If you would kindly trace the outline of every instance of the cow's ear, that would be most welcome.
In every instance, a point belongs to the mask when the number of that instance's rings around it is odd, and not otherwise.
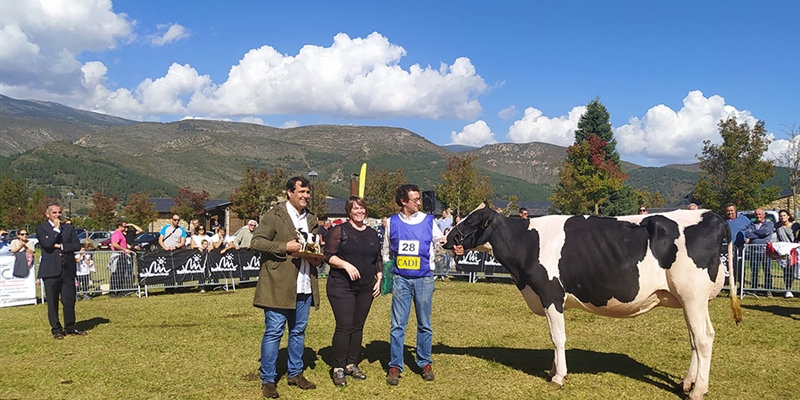
[[[488,200],[486,200],[482,203],[484,204],[486,208],[492,209],[492,208]]]

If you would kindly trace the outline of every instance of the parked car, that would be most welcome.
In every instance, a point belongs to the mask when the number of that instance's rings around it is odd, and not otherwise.
[[[107,239],[110,241],[111,236],[111,232],[105,231],[85,231],[78,235],[79,241],[83,244],[87,244],[87,234],[88,236],[88,240],[93,248],[100,248],[101,243]]]
[[[111,248],[111,240],[110,238],[100,242],[100,243],[97,247],[98,249],[103,250],[110,250]]]
[[[134,241],[135,245],[139,246],[141,250],[148,251],[157,251],[160,247],[158,241],[160,233],[158,232],[145,232],[136,236]]]

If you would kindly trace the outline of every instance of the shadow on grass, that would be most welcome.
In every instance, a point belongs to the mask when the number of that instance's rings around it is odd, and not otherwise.
[[[764,306],[756,305],[742,305],[742,308],[769,313],[780,316],[796,320],[800,320],[800,307],[787,307],[775,305]]]
[[[388,372],[391,354],[390,353],[390,344],[385,341],[372,341],[365,346],[364,357],[369,363],[379,361],[384,371]],[[415,352],[415,347],[407,346],[404,345],[403,356],[403,361],[408,370],[416,374],[421,374],[422,370],[417,364],[413,349]],[[331,355],[331,366],[332,364],[332,353]],[[436,352],[434,347],[433,353]]]
[[[288,376],[288,351],[285,347],[279,350],[276,365],[276,374],[277,376],[276,383]],[[305,347],[303,353],[302,358],[304,369],[316,369],[317,365],[317,354],[310,347]],[[242,375],[242,379],[246,381],[260,381],[260,358],[259,358],[256,365],[255,372],[246,373]]]
[[[80,321],[75,324],[76,328],[85,331],[89,331],[102,324],[107,324],[111,322],[108,318],[95,317],[88,320]]]
[[[668,392],[677,394],[677,387],[683,379],[645,365],[623,354],[611,353],[603,353],[580,349],[568,349],[565,354],[568,361],[568,374],[588,374],[611,373],[632,378],[651,385]],[[494,347],[453,347],[439,343],[433,346],[433,354],[467,355],[502,364],[509,367],[543,379],[549,382],[548,371],[552,366],[554,354],[553,350],[540,350]]]

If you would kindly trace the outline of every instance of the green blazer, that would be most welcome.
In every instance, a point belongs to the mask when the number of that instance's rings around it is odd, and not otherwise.
[[[296,230],[286,207],[286,201],[277,204],[265,213],[260,223],[253,233],[251,244],[251,249],[261,253],[261,267],[254,297],[253,306],[262,308],[295,309],[297,292],[296,284],[302,259],[286,255],[286,243],[296,238]],[[311,264],[310,271],[313,303],[317,309],[320,303],[320,298],[316,267]],[[318,219],[309,212],[307,218],[311,233],[318,234]]]

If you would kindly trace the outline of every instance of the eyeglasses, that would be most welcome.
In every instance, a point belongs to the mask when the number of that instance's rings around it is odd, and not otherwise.
[[[639,209],[639,212],[647,212],[647,210],[645,209]]]
[[[17,234],[19,235],[17,236],[27,236],[27,232],[21,232]]]
[[[178,219],[174,218],[173,218],[171,219],[174,221],[180,221],[179,217]]]

